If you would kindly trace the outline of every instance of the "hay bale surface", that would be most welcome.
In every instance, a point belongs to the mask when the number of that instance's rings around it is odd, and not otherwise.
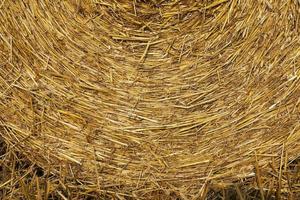
[[[19,151],[35,164],[61,177],[76,180],[77,187],[118,198],[127,197],[146,198],[158,192],[162,195],[175,195],[183,199],[204,198],[209,186],[222,188],[247,178],[255,178],[255,184],[262,196],[270,178],[263,179],[261,172],[270,173],[281,183],[282,173],[300,154],[300,114],[300,6],[298,1],[247,0],[179,1],[135,1],[93,1],[89,0],[51,1],[24,0],[20,1],[2,1],[0,13],[0,134],[11,151]],[[279,184],[278,189],[284,191],[292,187],[286,184]]]

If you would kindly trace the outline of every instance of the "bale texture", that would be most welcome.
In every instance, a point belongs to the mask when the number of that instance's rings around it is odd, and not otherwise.
[[[20,1],[1,1],[0,10],[0,128],[1,136],[11,151],[18,151],[42,168],[54,174],[76,180],[79,187],[120,198],[126,197],[147,198],[157,192],[167,196],[173,193],[184,199],[199,199],[206,195],[208,185],[226,186],[252,177],[256,178],[256,185],[263,195],[264,182],[258,173],[263,169],[282,179],[282,170],[300,156],[300,2],[295,0],[284,1],[268,0],[201,0],[197,1],[159,0],[144,1],[86,0],[51,1],[43,0],[24,0]],[[289,186],[278,185],[279,189],[283,190]]]

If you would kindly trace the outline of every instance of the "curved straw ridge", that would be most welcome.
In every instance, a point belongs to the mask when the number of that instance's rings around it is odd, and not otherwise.
[[[0,55],[1,59],[0,78],[0,119],[1,135],[12,150],[22,151],[28,158],[43,168],[70,178],[74,178],[89,190],[133,196],[141,196],[154,191],[180,191],[181,198],[198,197],[207,181],[228,184],[254,175],[255,162],[260,169],[266,168],[271,162],[276,170],[299,157],[300,125],[299,121],[300,107],[300,47],[299,26],[300,22],[299,3],[295,1],[250,0],[180,1],[131,1],[97,0],[66,1],[24,0],[20,1],[3,1],[0,12]]]

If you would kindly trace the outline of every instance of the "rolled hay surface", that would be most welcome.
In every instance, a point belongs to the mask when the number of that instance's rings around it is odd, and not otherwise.
[[[183,199],[200,199],[205,197],[209,187],[224,187],[253,178],[253,186],[263,195],[271,180],[280,183],[271,187],[280,192],[299,191],[299,184],[290,185],[288,177],[282,174],[300,154],[300,1],[251,0],[179,1],[156,0],[148,1],[81,0],[53,1],[24,0],[20,1],[1,1],[0,8],[0,96],[0,135],[8,146],[9,151],[20,152],[33,163],[57,176],[76,181],[65,183],[66,187],[76,187],[117,198],[149,198],[155,195],[174,195]],[[263,172],[271,176],[263,180]]]

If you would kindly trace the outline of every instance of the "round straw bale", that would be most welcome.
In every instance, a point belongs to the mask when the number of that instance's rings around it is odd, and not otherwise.
[[[38,166],[62,177],[76,180],[79,186],[111,196],[145,198],[156,192],[166,195],[173,193],[183,199],[204,198],[209,184],[230,185],[245,178],[256,177],[258,189],[263,193],[261,177],[262,171],[273,173],[281,177],[282,170],[300,155],[300,36],[300,6],[298,1],[250,0],[202,0],[198,1],[152,0],[147,1],[83,0],[57,1],[37,0],[7,1],[0,2],[0,135],[12,151],[19,151]]]

